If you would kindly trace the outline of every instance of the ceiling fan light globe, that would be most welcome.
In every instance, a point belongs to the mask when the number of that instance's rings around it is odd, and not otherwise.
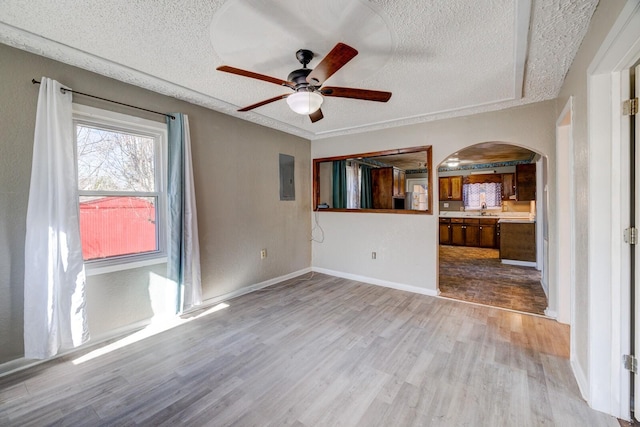
[[[323,98],[320,94],[313,92],[302,91],[291,94],[286,99],[290,109],[299,114],[306,115],[316,112],[321,106],[323,102]]]

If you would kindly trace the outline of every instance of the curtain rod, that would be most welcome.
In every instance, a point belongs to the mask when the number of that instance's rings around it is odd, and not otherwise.
[[[175,120],[175,116],[168,114],[155,111],[139,107],[124,103],[104,98],[89,94],[62,87],[61,90],[63,92],[70,92],[76,94],[85,96],[104,101],[124,106],[144,111],[156,114],[165,116]],[[32,84],[39,84],[42,82],[32,79]]]

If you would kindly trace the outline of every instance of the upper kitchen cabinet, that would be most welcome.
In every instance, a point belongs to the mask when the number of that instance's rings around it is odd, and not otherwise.
[[[373,194],[373,209],[392,209],[399,207],[395,205],[399,202],[404,207],[405,188],[406,176],[404,171],[394,167],[384,167],[371,170],[371,175]]]
[[[514,173],[505,173],[501,175],[502,181],[502,200],[511,200],[515,199],[515,177]]]
[[[451,176],[449,177],[439,177],[439,201],[462,201],[462,192],[463,176]]]
[[[405,171],[397,168],[393,168],[393,197],[399,197],[404,198],[405,196],[406,176]]]
[[[516,195],[518,201],[528,201],[535,200],[536,196],[536,163],[531,163],[529,164],[521,164],[516,166],[516,172],[515,176],[516,180]]]

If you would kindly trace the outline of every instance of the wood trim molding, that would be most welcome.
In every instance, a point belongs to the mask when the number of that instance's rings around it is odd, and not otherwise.
[[[434,172],[432,158],[432,145],[425,146],[411,147],[373,152],[344,155],[313,159],[313,211],[347,212],[352,213],[377,213],[432,215],[434,211],[433,202],[433,195],[434,189],[433,185],[434,177]],[[426,161],[428,173],[428,186],[429,190],[427,195],[429,207],[427,211],[408,210],[400,209],[348,209],[318,208],[320,201],[320,164],[330,162],[357,158],[376,157],[399,154],[422,152],[426,152]]]

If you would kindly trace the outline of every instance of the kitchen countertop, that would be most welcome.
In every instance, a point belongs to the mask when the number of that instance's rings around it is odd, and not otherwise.
[[[523,218],[503,218],[498,221],[498,223],[535,223],[535,219]]]
[[[535,223],[535,216],[533,220],[527,212],[504,212],[498,211],[492,212],[488,212],[484,215],[477,211],[442,211],[438,214],[440,218],[482,218],[497,219],[501,222],[524,223]]]

